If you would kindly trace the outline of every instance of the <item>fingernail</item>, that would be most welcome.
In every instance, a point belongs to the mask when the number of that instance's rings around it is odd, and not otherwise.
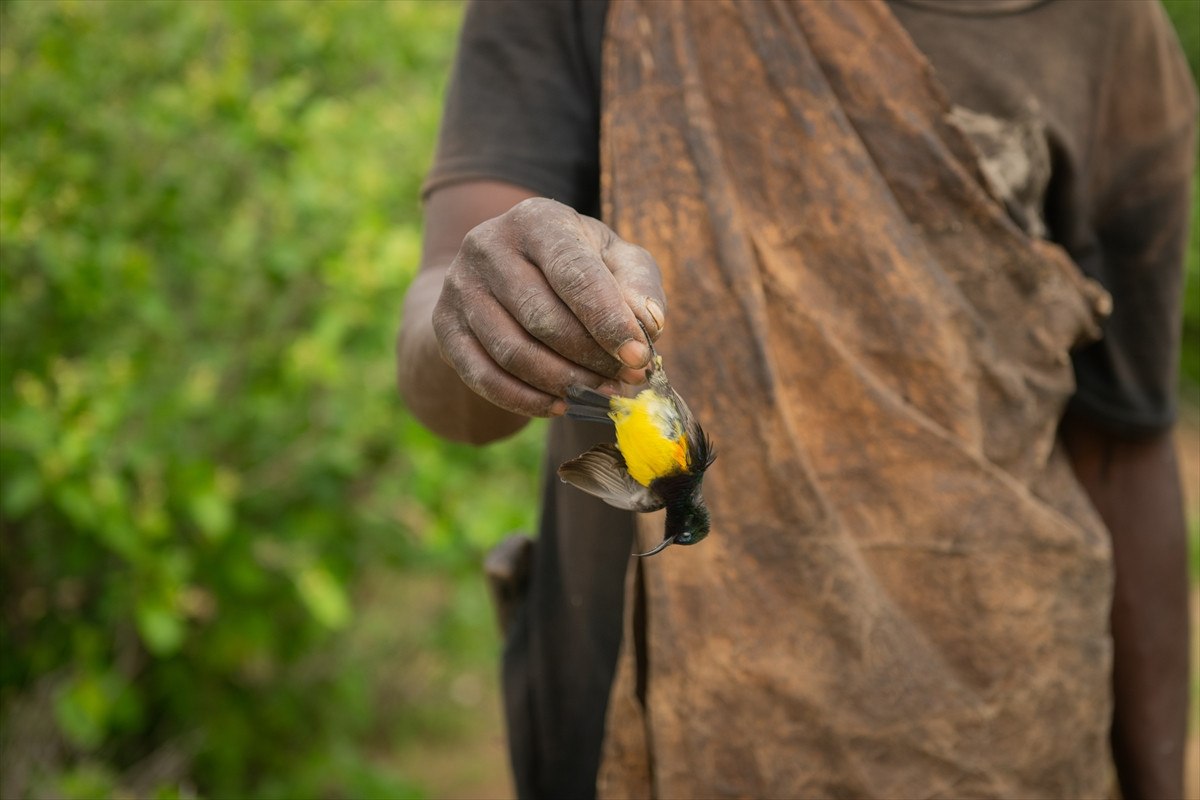
[[[596,389],[601,393],[611,396],[619,394],[621,391],[619,384],[612,382],[604,382]],[[628,371],[633,372],[632,370],[622,370],[622,372]]]
[[[618,376],[624,383],[634,385],[639,385],[646,382],[645,369],[638,369],[624,368],[619,371]]]
[[[566,413],[567,405],[565,401],[561,400],[555,400],[549,407],[548,412],[550,416],[561,416]]]
[[[629,367],[637,368],[646,364],[649,358],[649,352],[647,346],[641,341],[637,339],[630,339],[622,344],[618,349],[617,354],[621,361]]]
[[[653,319],[658,332],[662,330],[665,324],[664,315],[664,310],[658,302],[651,298],[646,298],[645,303],[645,307],[647,311]]]

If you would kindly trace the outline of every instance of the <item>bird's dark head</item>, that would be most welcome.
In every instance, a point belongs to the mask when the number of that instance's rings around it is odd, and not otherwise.
[[[649,552],[636,554],[643,557],[656,554],[672,544],[693,545],[706,538],[710,531],[710,515],[703,498],[701,488],[704,472],[713,462],[715,455],[711,442],[697,424],[689,436],[689,470],[658,478],[650,486],[651,491],[662,500],[666,510],[664,539]]]
[[[709,513],[698,490],[684,499],[666,506],[667,511],[664,538],[658,545],[648,552],[635,554],[639,557],[653,556],[673,544],[684,545],[696,544],[708,535],[710,528],[710,518]]]
[[[710,515],[698,490],[677,508],[668,508],[665,534],[669,538],[673,538],[674,544],[685,545],[696,544],[708,535],[710,528]]]

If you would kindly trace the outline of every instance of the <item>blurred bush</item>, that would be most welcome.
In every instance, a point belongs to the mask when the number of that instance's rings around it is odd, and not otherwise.
[[[460,6],[440,3],[34,1],[0,5],[0,397],[3,620],[0,669],[2,797],[206,794],[213,797],[408,796],[419,790],[404,779],[357,760],[351,743],[377,725],[363,669],[342,651],[359,580],[374,565],[474,576],[481,550],[506,530],[531,525],[537,433],[485,452],[442,445],[406,416],[394,398],[392,342],[401,298],[419,256],[418,186],[430,157]],[[429,647],[458,647],[432,619]]]

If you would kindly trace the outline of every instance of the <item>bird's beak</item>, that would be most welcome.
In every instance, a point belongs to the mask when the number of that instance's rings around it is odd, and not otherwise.
[[[673,536],[665,539],[650,551],[643,553],[633,554],[637,557],[648,557],[656,554],[675,542],[675,537]]]

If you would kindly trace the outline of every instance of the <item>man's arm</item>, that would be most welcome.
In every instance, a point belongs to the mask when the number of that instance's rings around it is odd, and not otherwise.
[[[620,239],[602,223],[515,185],[492,181],[468,181],[439,188],[428,197],[421,270],[407,293],[397,344],[399,389],[411,410],[427,427],[452,440],[481,444],[513,434],[532,416],[555,416],[566,410],[562,399],[571,384],[616,388],[615,380],[641,383],[649,356],[643,329],[654,339],[662,331],[664,300],[658,267],[646,251]]]
[[[1182,492],[1171,430],[1136,438],[1116,436],[1077,416],[1067,416],[1062,429],[1065,444],[1078,477],[1111,533],[1115,567],[1115,584],[1111,621],[1114,644],[1114,708],[1112,744],[1123,799],[1180,798],[1183,791],[1183,751],[1186,734],[1188,657],[1187,552]]]

